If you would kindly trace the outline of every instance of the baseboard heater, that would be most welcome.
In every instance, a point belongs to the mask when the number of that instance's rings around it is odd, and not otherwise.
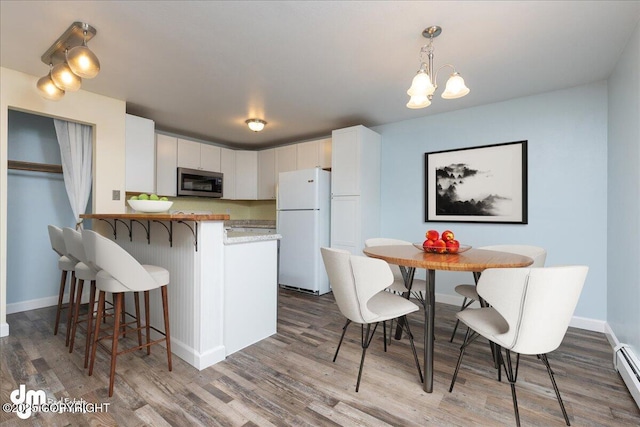
[[[287,285],[280,284],[279,286],[284,289],[295,291],[312,295],[319,295],[319,291],[315,291],[298,287]]]
[[[628,344],[620,344],[614,348],[614,366],[621,376],[639,408],[640,408],[640,361]]]

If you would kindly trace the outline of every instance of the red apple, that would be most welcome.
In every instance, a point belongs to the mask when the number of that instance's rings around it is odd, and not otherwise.
[[[435,241],[428,239],[423,242],[423,247],[427,252],[431,252],[434,250],[433,246]]]
[[[440,253],[445,253],[447,249],[446,248],[446,244],[444,240],[440,239],[439,239],[435,241],[433,247],[434,245],[435,252]]]
[[[460,245],[458,241],[454,239],[452,239],[448,241],[447,240],[446,245],[447,251],[450,253],[458,253]]]
[[[438,231],[434,230],[428,230],[425,235],[425,236],[428,240],[432,240],[435,241],[439,239],[439,235]]]
[[[442,238],[445,242],[449,241],[454,240],[454,234],[453,232],[449,230],[445,230],[442,234]]]

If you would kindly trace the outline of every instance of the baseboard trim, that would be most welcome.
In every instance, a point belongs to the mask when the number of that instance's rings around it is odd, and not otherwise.
[[[6,304],[6,314],[12,314],[32,310],[55,306],[58,304],[58,295],[41,298],[14,303]],[[82,303],[88,303],[89,299],[89,289],[83,289]],[[67,292],[64,296],[63,300],[65,304],[68,302],[69,295]]]
[[[592,331],[597,332],[604,333],[607,326],[607,322],[606,321],[587,318],[577,316],[573,316],[569,326],[574,327],[580,329]]]
[[[8,323],[3,323],[1,324],[0,325],[0,337],[10,336],[9,335],[9,327]]]
[[[171,346],[172,354],[180,358],[197,369],[202,370],[207,368],[221,361],[225,360],[226,356],[226,350],[224,346],[218,346],[203,353],[200,353],[188,345],[172,337],[171,340]],[[151,340],[161,339],[165,336],[153,330],[151,332]],[[166,343],[162,341],[159,345],[166,348]]]
[[[6,305],[7,314],[12,314],[27,311],[48,307],[57,305],[58,296],[51,296],[48,297],[24,301],[15,303],[11,303]],[[65,294],[64,301],[68,301],[68,294]]]

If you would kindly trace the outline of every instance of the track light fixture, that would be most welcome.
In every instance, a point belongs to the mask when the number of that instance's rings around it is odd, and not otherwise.
[[[421,34],[430,41],[420,49],[420,57],[421,65],[416,75],[413,79],[412,84],[407,93],[411,97],[406,106],[412,109],[426,108],[430,105],[435,91],[438,87],[436,82],[438,73],[442,68],[449,67],[453,69],[453,73],[450,76],[446,84],[445,90],[440,97],[447,99],[453,99],[462,97],[466,95],[470,92],[469,88],[465,85],[463,78],[456,71],[454,66],[450,64],[446,64],[435,70],[433,63],[433,39],[439,35],[442,31],[441,27],[437,26],[432,26],[425,29]]]
[[[54,43],[42,56],[41,60],[50,67],[49,74],[38,80],[37,87],[43,97],[50,100],[60,100],[66,92],[72,92],[80,89],[83,78],[88,79],[95,77],[100,72],[100,63],[97,57],[86,45],[87,41],[94,37],[97,32],[95,28],[88,24],[80,22],[74,22]]]

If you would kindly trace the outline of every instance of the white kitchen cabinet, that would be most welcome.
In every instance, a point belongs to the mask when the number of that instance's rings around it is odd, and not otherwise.
[[[356,255],[361,245],[363,246],[361,235],[361,229],[357,221],[360,216],[360,196],[333,196],[331,202],[331,247],[349,251]]]
[[[257,151],[248,151],[239,150],[235,152],[236,167],[235,168],[235,199],[242,200],[256,200],[258,197],[257,178],[258,172],[258,155]]]
[[[193,141],[186,140],[182,139],[178,139],[177,146],[178,152],[177,150],[178,167],[181,167],[193,169],[200,169],[200,143]]]
[[[236,174],[236,157],[235,155],[236,151],[231,149],[221,148],[221,155],[220,170],[223,174],[223,199],[228,199],[232,200],[236,198],[236,184],[235,180]]]
[[[175,197],[177,194],[177,138],[161,134],[156,134],[156,193],[161,196],[170,196]]]
[[[206,144],[201,144],[200,149],[201,161],[200,163],[201,169],[209,171],[217,172],[221,172],[220,165],[221,167],[221,148],[217,146]]]
[[[304,142],[296,144],[297,148],[297,170],[319,167],[320,168],[331,168],[331,138],[317,140]]]
[[[125,137],[125,156],[126,164],[125,187],[126,191],[149,193],[156,192],[155,150],[154,122],[148,119],[126,114]]]
[[[269,240],[241,244],[225,244],[224,249],[224,324],[224,348],[227,356],[250,345],[276,333],[277,329],[277,298],[278,293],[277,262],[277,240]]]
[[[297,148],[296,144],[291,144],[293,145],[289,145],[275,148],[275,152],[276,158],[275,162],[276,174],[276,184],[278,179],[279,173],[284,172],[290,171],[297,170]]]
[[[258,177],[257,181],[258,189],[258,200],[271,200],[276,198],[276,187],[275,158],[275,149],[269,149],[258,151]]]
[[[362,126],[352,127],[333,131],[332,135],[331,190],[331,246],[348,250],[355,255],[361,255],[364,247],[364,241],[369,238],[380,237],[380,166],[381,136],[369,129]]]
[[[178,138],[178,167],[219,172],[220,168],[221,148],[216,146]]]
[[[320,147],[320,167],[324,169],[331,169],[332,153],[332,138],[327,138],[319,141]]]
[[[360,190],[361,162],[360,155],[361,144],[357,128],[348,128],[341,131],[334,131],[332,138],[332,195],[360,195]]]

